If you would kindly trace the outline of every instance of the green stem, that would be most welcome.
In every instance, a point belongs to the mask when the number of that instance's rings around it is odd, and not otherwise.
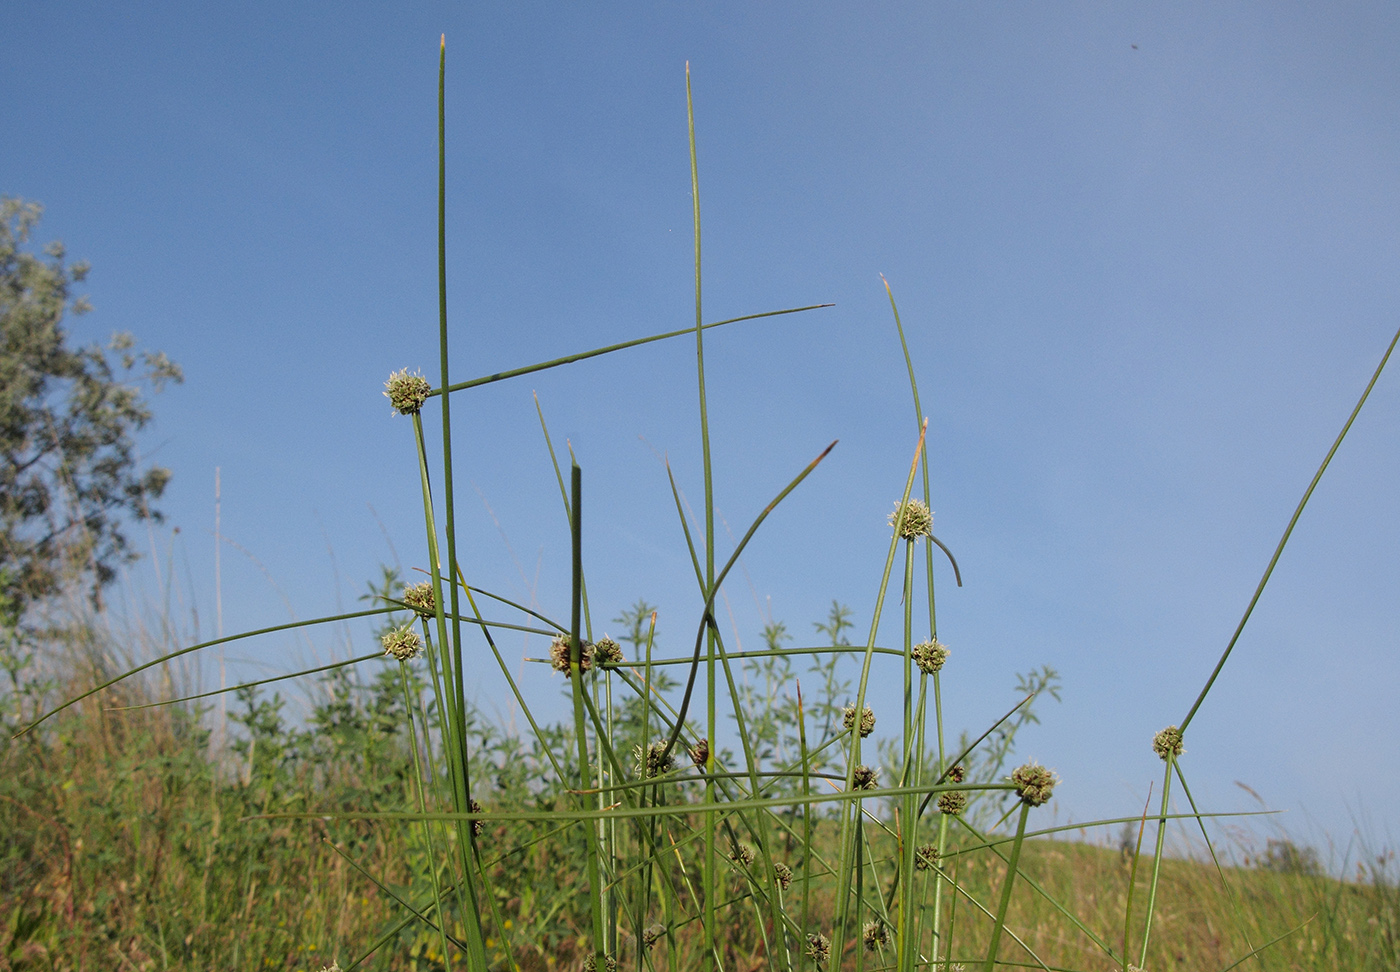
[[[1005,926],[1005,920],[1018,867],[1019,858],[1024,839],[1025,831],[1030,805],[1023,800],[1017,826],[1017,831],[1008,862],[1008,868],[1003,887],[987,957],[984,963],[984,972],[994,972],[999,945]]]

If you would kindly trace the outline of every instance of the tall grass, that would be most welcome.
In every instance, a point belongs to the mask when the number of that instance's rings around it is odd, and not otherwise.
[[[349,702],[312,719],[319,731],[301,737],[253,684],[233,687],[242,705],[241,781],[220,780],[207,766],[170,759],[157,797],[127,795],[136,859],[162,858],[181,824],[159,814],[205,791],[217,827],[290,839],[333,835],[300,871],[278,871],[267,857],[210,848],[197,886],[182,889],[199,933],[177,914],[143,912],[143,953],[159,965],[245,963],[254,951],[279,968],[310,954],[272,956],[273,923],[291,923],[340,968],[784,969],[1139,968],[1175,967],[1179,955],[1221,970],[1250,960],[1265,967],[1309,939],[1304,908],[1261,912],[1249,898],[1257,885],[1227,873],[1186,783],[1180,740],[1233,648],[1233,637],[1188,715],[1153,744],[1164,764],[1160,809],[1098,825],[1138,824],[1128,858],[1051,842],[1037,809],[1052,796],[1054,773],[1033,763],[1003,773],[1012,738],[1054,673],[1022,679],[1027,694],[973,739],[947,737],[941,709],[947,650],[939,641],[934,580],[958,582],[954,556],[933,533],[924,417],[912,360],[904,345],[913,407],[907,476],[891,485],[890,539],[862,638],[846,644],[847,616],[838,605],[824,626],[830,643],[785,648],[782,630],[769,630],[764,649],[741,653],[728,644],[714,613],[724,582],[771,512],[815,473],[835,442],[792,476],[725,555],[717,547],[705,362],[707,328],[823,307],[820,303],[709,323],[703,319],[700,168],[689,72],[686,81],[694,229],[695,326],[454,384],[449,369],[446,261],[444,42],[439,75],[439,357],[436,386],[406,370],[392,374],[386,392],[413,437],[419,461],[426,583],[382,590],[372,608],[299,625],[384,615],[384,651],[398,661],[374,680],[370,722]],[[671,487],[696,582],[695,618],[678,653],[656,643],[654,617],[630,616],[632,655],[594,634],[584,572],[588,515],[585,469],[570,450],[566,470],[550,442],[572,547],[569,616],[552,618],[473,585],[471,559],[459,556],[451,442],[453,406],[470,408],[470,388],[685,334],[695,341],[704,535],[692,536],[674,478]],[[551,639],[550,663],[567,677],[569,718],[552,724],[530,709],[494,638],[499,629],[532,631]],[[1329,915],[1385,914],[1386,944],[1349,951],[1365,961],[1395,961],[1392,888],[1350,889],[1315,878],[1278,878],[1271,901],[1334,893]],[[469,672],[482,656],[493,658],[530,730],[521,738],[502,736],[480,719],[468,697]],[[1170,904],[1203,867],[1163,860],[1168,825],[1198,828],[1217,890],[1199,913]],[[214,960],[201,943],[232,933],[211,928],[209,900],[243,900],[244,944]],[[59,712],[140,672],[211,646],[296,626],[286,625],[182,648],[80,693]],[[198,712],[187,697],[165,717],[145,716],[177,739],[199,736]],[[826,689],[809,698],[787,688],[788,665],[806,660]],[[903,686],[897,710],[872,712],[866,700],[874,677]],[[349,938],[350,887],[362,889],[360,910],[379,922],[378,933]],[[363,657],[329,667],[333,698],[353,694],[344,672]],[[898,727],[883,756],[866,738],[876,721]],[[847,655],[860,667],[848,696],[832,661]],[[1258,587],[1262,591],[1313,488],[1309,486]],[[894,644],[878,640],[886,609],[902,612]],[[430,450],[426,405],[440,413],[441,446]],[[1169,814],[1169,794],[1179,785],[1192,814]],[[162,822],[152,851],[143,822],[153,811]],[[894,329],[905,337],[893,293],[887,283]],[[49,745],[31,733],[13,747]],[[89,714],[85,725],[108,727],[112,719]],[[155,734],[137,750],[163,752]],[[306,902],[325,906],[307,925]],[[1344,892],[1367,902],[1342,908]],[[122,791],[118,777],[93,783]],[[1321,952],[1338,955],[1335,934]]]

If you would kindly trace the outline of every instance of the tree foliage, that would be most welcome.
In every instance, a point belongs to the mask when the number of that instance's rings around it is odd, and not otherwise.
[[[39,204],[0,197],[0,625],[13,632],[24,621],[27,611],[70,583],[83,583],[95,596],[135,554],[122,530],[127,519],[161,518],[151,503],[161,495],[171,472],[158,466],[142,467],[133,436],[153,417],[142,390],[160,391],[167,381],[181,382],[181,370],[161,352],[137,351],[131,334],[117,333],[104,345],[70,346],[63,321],[66,314],[82,315],[91,308],[86,298],[71,293],[89,272],[87,263],[66,264],[64,246],[55,240],[38,255],[23,249],[43,213]]]

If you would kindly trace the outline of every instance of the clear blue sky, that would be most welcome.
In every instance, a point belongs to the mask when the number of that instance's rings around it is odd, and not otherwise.
[[[380,562],[426,563],[409,423],[389,414],[381,383],[397,367],[436,368],[435,127],[438,34],[448,37],[449,272],[454,375],[465,378],[694,322],[683,65],[692,63],[704,211],[706,319],[830,300],[831,310],[713,331],[707,348],[719,507],[736,534],[795,472],[834,438],[838,448],[764,528],[727,593],[740,638],[752,645],[768,611],[802,638],[837,597],[868,625],[887,541],[885,519],[913,452],[914,418],[880,272],[900,299],[930,423],[936,533],[958,554],[967,586],[939,577],[950,726],[979,729],[1010,702],[1014,673],[1049,663],[1063,674],[1064,692],[1020,746],[1062,774],[1056,813],[1078,820],[1137,812],[1159,770],[1151,734],[1183,717],[1232,631],[1299,497],[1400,321],[1400,8],[1384,3],[1028,4],[669,3],[644,4],[21,4],[8,11],[0,45],[0,191],[46,204],[41,234],[91,262],[92,315],[69,323],[83,341],[127,329],[185,366],[187,382],[162,396],[143,448],[176,473],[163,507],[182,532],[155,540],[206,636],[213,625],[213,470],[222,468],[224,534],[256,557],[303,618],[351,607]],[[1192,727],[1185,766],[1198,801],[1220,811],[1255,807],[1237,779],[1283,810],[1293,832],[1346,845],[1356,815],[1384,842],[1400,801],[1400,506],[1400,373],[1387,372],[1318,491],[1231,662]],[[455,422],[464,559],[475,582],[567,615],[568,535],[530,397],[536,391],[558,441],[572,440],[587,478],[586,565],[597,627],[641,596],[660,606],[662,646],[678,651],[693,633],[700,607],[657,452],[668,454],[692,503],[701,497],[692,343],[679,340],[458,396]],[[224,628],[232,631],[286,620],[288,608],[251,559],[223,548]],[[328,633],[239,650],[254,672],[349,650]],[[530,667],[531,696],[549,705],[562,683]],[[477,699],[492,710],[502,694],[484,664]]]

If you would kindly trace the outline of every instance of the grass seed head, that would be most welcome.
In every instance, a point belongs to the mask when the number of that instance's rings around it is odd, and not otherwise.
[[[870,707],[865,707],[861,714],[859,731],[862,738],[868,737],[872,733],[876,723],[875,715]],[[856,720],[856,708],[853,703],[844,707],[843,714],[843,726],[847,729],[854,729]]]
[[[871,920],[863,925],[862,940],[867,951],[872,952],[889,944],[889,930],[880,920]]]
[[[964,781],[966,777],[966,770],[965,766],[961,764],[956,764],[948,773],[947,778],[954,783],[960,783]]]
[[[1184,736],[1182,730],[1175,725],[1171,725],[1158,732],[1154,737],[1153,744],[1153,750],[1164,762],[1169,756],[1178,757],[1184,753]]]
[[[384,396],[389,399],[394,410],[401,415],[416,415],[426,401],[431,389],[429,382],[420,374],[410,374],[406,368],[392,374],[385,384]]]
[[[600,954],[587,956],[583,964],[583,972],[599,972],[603,970],[607,972],[617,972],[618,966],[616,958],[610,955],[604,955]]]
[[[965,811],[968,804],[968,795],[966,791],[950,790],[940,794],[937,803],[940,812],[947,815],[958,815]]]
[[[866,790],[875,789],[878,785],[876,770],[865,764],[860,764],[855,768],[853,776],[853,790]]]
[[[570,638],[566,635],[558,635],[552,640],[550,650],[551,663],[553,668],[564,673],[567,679],[573,675],[570,660]],[[594,647],[591,643],[583,642],[581,650],[579,668],[584,672],[589,671],[593,666]]]
[[[924,536],[931,536],[932,520],[933,514],[927,505],[919,500],[910,499],[907,503],[896,502],[894,511],[889,515],[888,521],[891,527],[899,526],[899,537],[908,540],[914,540]],[[899,517],[903,510],[902,524]]]
[[[1051,798],[1054,787],[1059,781],[1055,774],[1049,769],[1032,761],[1014,770],[1010,778],[1021,800],[1030,806],[1035,807],[1046,803]]]
[[[693,763],[699,768],[703,770],[708,762],[710,752],[709,743],[707,738],[700,738],[695,745],[687,750]]]
[[[650,951],[660,939],[664,936],[666,931],[665,927],[659,924],[654,924],[644,929],[642,935],[642,945],[645,950]]]
[[[674,766],[674,758],[673,753],[667,751],[667,745],[665,740],[657,740],[649,745],[645,751],[639,746],[634,747],[634,756],[637,763],[639,775],[644,779],[649,779],[671,771]]]
[[[421,617],[429,618],[435,616],[435,599],[432,581],[426,581],[405,587],[400,600]]]
[[[382,636],[381,642],[386,654],[400,661],[407,661],[416,656],[422,650],[423,642],[411,623],[399,628],[391,629]]]
[[[939,853],[936,845],[931,843],[919,846],[916,850],[915,859],[915,866],[916,870],[924,871],[936,868],[939,860]]]
[[[824,965],[830,956],[831,945],[828,937],[820,933],[810,933],[807,937],[806,954],[819,966]]]
[[[471,822],[472,835],[477,837],[481,836],[484,830],[484,820],[477,819]],[[470,802],[470,812],[475,813],[481,813],[485,811],[483,807],[477,800],[473,799]]]
[[[950,653],[947,647],[935,639],[915,645],[911,650],[911,657],[921,671],[927,674],[933,674],[939,672],[944,665]]]
[[[594,652],[596,660],[600,663],[617,664],[624,660],[623,650],[619,644],[609,637],[605,636],[594,644]]]
[[[756,851],[748,844],[738,843],[735,847],[730,856],[731,861],[738,865],[748,867],[752,865],[756,858]]]
[[[780,889],[786,890],[790,887],[793,877],[792,869],[787,864],[780,862],[774,862],[774,869],[775,879]]]

